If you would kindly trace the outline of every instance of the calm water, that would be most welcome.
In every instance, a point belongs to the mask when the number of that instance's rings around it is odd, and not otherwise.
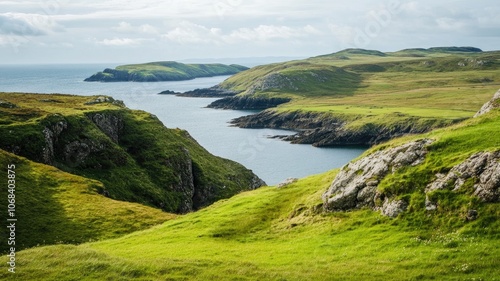
[[[271,186],[289,177],[302,177],[340,167],[363,152],[364,148],[316,148],[309,145],[292,144],[276,139],[269,139],[268,136],[272,135],[293,133],[288,131],[265,129],[242,129],[228,126],[231,119],[252,113],[247,111],[218,110],[203,108],[215,99],[207,98],[189,98],[166,95],[157,95],[160,91],[169,90],[181,92],[198,88],[210,87],[224,80],[227,76],[197,79],[188,81],[143,83],[125,82],[107,83],[83,82],[83,79],[107,67],[116,67],[109,65],[40,65],[0,66],[0,92],[64,93],[68,94],[91,95],[101,94],[110,96],[124,101],[129,108],[145,110],[154,114],[168,127],[185,129],[203,146],[213,154],[239,162],[251,169]]]

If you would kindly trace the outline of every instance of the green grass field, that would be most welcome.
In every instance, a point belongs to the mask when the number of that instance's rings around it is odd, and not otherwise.
[[[393,220],[367,209],[345,212],[324,213],[321,208],[321,194],[329,187],[338,170],[302,179],[284,188],[268,187],[242,193],[232,198],[220,201],[197,212],[181,216],[154,227],[118,238],[76,246],[62,245],[35,248],[18,252],[18,273],[11,275],[5,271],[0,273],[0,277],[15,280],[499,280],[500,203],[482,203],[465,190],[457,192],[445,191],[439,197],[439,210],[431,213],[425,211],[423,189],[437,171],[445,171],[478,151],[491,151],[500,149],[500,111],[494,111],[480,118],[472,119],[453,126],[422,135],[402,138],[371,148],[366,154],[421,138],[431,138],[435,140],[424,163],[414,167],[409,167],[385,177],[378,188],[382,192],[389,192],[409,199],[410,209]],[[475,208],[480,214],[477,220],[467,221],[462,218],[464,209]]]
[[[223,82],[221,86],[238,92],[242,95],[291,98],[293,101],[268,110],[280,112],[320,112],[330,113],[347,121],[358,120],[354,127],[361,127],[368,124],[379,126],[386,126],[400,122],[406,122],[408,117],[436,119],[436,124],[446,125],[472,116],[500,87],[500,52],[456,52],[449,48],[438,48],[433,50],[418,49],[387,53],[363,50],[347,50],[332,54],[315,57],[303,60],[259,66],[232,76]]]

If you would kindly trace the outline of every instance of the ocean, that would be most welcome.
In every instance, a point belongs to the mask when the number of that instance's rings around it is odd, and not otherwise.
[[[299,178],[341,167],[364,152],[365,148],[348,147],[344,148],[317,148],[310,145],[291,144],[282,140],[269,138],[269,136],[277,135],[294,134],[290,131],[266,129],[243,129],[229,126],[228,122],[234,118],[254,113],[250,111],[228,110],[220,110],[204,108],[215,98],[191,98],[157,94],[162,91],[169,90],[180,92],[217,85],[229,76],[202,78],[186,81],[141,83],[137,82],[115,82],[111,83],[83,82],[85,78],[105,68],[112,68],[117,65],[103,64],[67,64],[65,65],[0,65],[0,92],[55,93],[86,95],[108,95],[123,101],[129,108],[147,111],[157,116],[166,127],[185,129],[204,147],[213,154],[236,161],[251,169],[269,185],[274,185],[290,177]]]

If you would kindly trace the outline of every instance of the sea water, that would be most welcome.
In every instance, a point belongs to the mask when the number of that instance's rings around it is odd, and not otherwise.
[[[82,81],[87,77],[107,67],[112,68],[117,65],[80,64],[76,65],[67,65],[0,65],[0,92],[55,93],[86,95],[108,95],[123,101],[129,108],[144,110],[156,115],[166,127],[185,129],[204,147],[213,154],[236,161],[251,169],[269,185],[274,185],[289,177],[302,177],[323,172],[340,167],[361,154],[366,149],[359,147],[333,148],[317,148],[310,145],[291,144],[282,140],[269,138],[269,136],[294,134],[290,131],[267,129],[243,129],[230,126],[228,122],[234,118],[254,113],[249,111],[209,109],[205,107],[215,98],[189,98],[170,95],[158,95],[160,91],[168,90],[180,92],[217,85],[229,76],[202,78],[186,81],[164,82],[117,82],[107,83]]]

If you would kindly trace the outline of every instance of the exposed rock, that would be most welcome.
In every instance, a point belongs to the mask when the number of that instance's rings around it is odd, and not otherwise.
[[[83,104],[88,105],[92,105],[104,103],[110,103],[114,105],[116,105],[123,108],[125,107],[125,104],[120,100],[115,100],[114,98],[107,96],[98,96],[96,98],[85,103]]]
[[[0,100],[0,107],[7,108],[17,108],[18,106],[10,102],[2,100]]]
[[[201,89],[197,89],[190,91],[189,91],[182,93],[177,93],[177,96],[190,97],[217,97],[215,98],[222,97],[229,97],[237,95],[238,93],[231,90],[224,89],[218,86],[213,86],[213,87]]]
[[[63,156],[64,164],[72,167],[76,167],[80,166],[85,163],[85,161],[91,153],[102,151],[105,147],[104,145],[95,141],[91,140],[75,140],[75,141],[65,144],[63,151]],[[99,167],[91,167],[94,168],[101,168]]]
[[[394,218],[398,216],[398,215],[406,210],[408,205],[405,201],[401,200],[397,200],[391,201],[387,199],[386,199],[381,209],[382,214],[389,217]]]
[[[478,210],[468,210],[466,216],[466,220],[468,221],[472,221],[476,220],[479,215],[477,211]]]
[[[111,103],[115,100],[111,97],[105,96],[98,96],[100,97],[96,97],[96,98],[85,103],[85,105],[91,105],[103,103]]]
[[[379,181],[389,173],[393,173],[399,169],[407,165],[414,166],[422,163],[427,153],[426,147],[434,141],[426,138],[389,149],[376,152],[344,166],[334,180],[328,191],[323,194],[324,209],[331,211],[348,210],[358,208],[367,207],[376,208],[375,201],[378,199],[377,188]],[[406,203],[397,201],[390,201],[386,198],[382,210],[383,215],[396,216],[406,208]]]
[[[214,101],[206,107],[212,108],[225,109],[248,110],[256,110],[265,109],[278,106],[278,105],[289,102],[292,99],[286,98],[272,98],[258,97],[248,96],[243,96],[227,97]]]
[[[180,92],[176,92],[171,90],[167,90],[163,91],[157,94],[164,95],[176,95],[181,94]]]
[[[446,174],[437,174],[434,181],[427,185],[426,192],[427,193],[437,190],[449,188],[456,192],[469,180],[474,180],[473,188],[474,192],[473,194],[479,197],[483,202],[499,202],[500,190],[500,151],[496,151],[494,152],[480,152],[473,155],[463,162],[455,166]]]
[[[302,112],[297,111],[287,112],[279,112],[271,110],[266,110],[257,114],[240,117],[232,120],[231,123],[236,126],[243,128],[267,128],[291,130],[299,131],[297,134],[282,138],[293,143],[308,144],[319,147],[354,145],[373,145],[398,137],[408,134],[414,134],[423,133],[442,126],[450,125],[450,122],[437,119],[428,119],[423,122],[417,117],[408,116],[401,113],[394,113],[400,121],[396,123],[388,124],[375,124],[367,123],[363,127],[354,129],[349,127],[348,121],[338,116],[328,113]],[[458,120],[452,122],[458,122]]]
[[[173,190],[178,192],[182,194],[181,203],[179,204],[177,212],[180,213],[185,213],[193,210],[193,199],[195,191],[194,177],[193,170],[193,164],[189,152],[186,148],[182,147],[180,149],[184,154],[182,158],[178,156],[174,159],[169,159],[166,161],[166,165],[173,168],[176,171],[178,171],[178,182],[173,186]]]
[[[46,164],[53,165],[55,157],[54,153],[55,147],[55,143],[57,142],[60,135],[68,126],[67,122],[63,119],[52,124],[44,128],[42,132],[45,140],[45,145],[42,150],[42,161]]]
[[[474,116],[474,118],[478,117],[487,113],[496,108],[500,107],[500,90],[496,92],[491,100],[484,104],[481,108]]]
[[[298,181],[298,179],[296,178],[287,178],[287,179],[277,185],[277,188],[282,188]]]
[[[107,113],[93,113],[88,115],[89,119],[102,131],[116,143],[119,141],[120,132],[123,128],[123,120],[118,116]]]

